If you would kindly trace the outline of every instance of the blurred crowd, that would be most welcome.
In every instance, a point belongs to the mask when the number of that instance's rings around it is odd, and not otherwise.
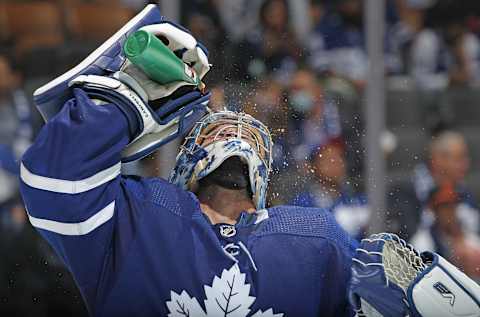
[[[327,208],[350,234],[359,239],[367,234],[371,213],[365,192],[363,95],[369,63],[367,54],[362,0],[184,0],[178,2],[181,22],[208,48],[213,67],[205,82],[212,92],[211,108],[244,111],[263,121],[272,131],[274,142],[274,167],[268,200],[270,205],[289,204]],[[479,164],[470,155],[472,148],[455,113],[471,110],[448,101],[447,94],[456,90],[463,97],[477,91],[480,81],[480,3],[449,0],[386,0],[385,72],[388,86],[397,90],[414,92],[421,109],[415,112],[425,139],[413,141],[420,144],[420,151],[413,153],[392,133],[385,133],[381,144],[390,165],[401,166],[400,176],[387,179],[387,205],[385,230],[395,232],[421,250],[434,250],[462,268],[469,275],[480,281],[480,213],[476,200],[478,189],[469,187],[467,179],[473,165]],[[62,263],[32,229],[18,193],[19,159],[44,123],[32,103],[32,93],[35,88],[72,67],[150,1],[136,0],[5,0],[0,3],[0,258],[0,314],[7,316],[48,316],[58,312],[69,316],[86,315],[81,299]],[[127,169],[145,175],[162,174],[161,151]],[[399,99],[400,111],[407,108],[408,99]],[[410,130],[408,122],[399,121],[397,125]],[[408,163],[398,152],[409,154]]]

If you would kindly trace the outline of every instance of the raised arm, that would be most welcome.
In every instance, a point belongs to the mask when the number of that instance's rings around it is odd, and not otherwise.
[[[120,154],[129,141],[127,120],[118,108],[112,105],[96,106],[80,88],[74,91],[75,98],[66,103],[59,114],[47,123],[42,129],[35,142],[24,155],[21,164],[21,191],[31,224],[46,238],[71,271],[87,302],[94,301],[103,265],[107,260],[112,241],[114,229],[119,217],[118,210],[131,213],[120,175]]]
[[[148,82],[147,76],[141,78],[125,72],[126,62],[114,72],[98,72],[97,68],[82,64],[103,59],[107,49],[99,53],[95,52],[74,69],[78,77],[70,71],[58,78],[69,81],[64,85],[57,79],[36,91],[37,105],[48,120],[30,149],[24,154],[21,165],[21,191],[31,223],[53,247],[71,271],[90,308],[97,307],[98,290],[107,277],[104,272],[114,272],[134,235],[136,223],[141,211],[141,203],[132,189],[136,180],[122,177],[120,173],[122,160],[138,159],[181,134],[204,112],[209,95],[202,92],[195,86],[181,93],[172,90],[163,94],[160,101],[152,100],[146,87],[163,88],[157,83]],[[59,113],[51,113],[52,104],[67,95],[70,99],[59,107]],[[136,29],[142,25],[134,24],[131,28]],[[120,55],[112,55],[113,60]],[[48,99],[46,103],[38,102]]]

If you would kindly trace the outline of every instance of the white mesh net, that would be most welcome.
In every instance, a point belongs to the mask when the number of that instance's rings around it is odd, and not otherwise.
[[[429,263],[425,262],[414,248],[396,235],[388,233],[379,233],[361,241],[372,243],[383,243],[381,252],[367,251],[363,249],[357,249],[373,256],[382,256],[382,263],[374,263],[367,264],[357,261],[364,265],[378,265],[382,266],[387,280],[387,285],[393,283],[399,286],[406,295],[408,288],[417,276],[428,267]],[[362,298],[360,298],[361,302],[361,309],[355,313],[357,317],[380,317],[383,315]]]
[[[396,284],[406,292],[409,286],[421,271],[422,272],[427,266],[415,249],[397,236],[389,234],[389,239],[386,240],[382,251],[382,258],[385,274],[388,280]]]

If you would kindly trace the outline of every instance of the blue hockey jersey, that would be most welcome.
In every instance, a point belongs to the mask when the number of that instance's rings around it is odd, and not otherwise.
[[[30,221],[55,249],[71,271],[93,316],[294,316],[353,316],[347,300],[347,286],[350,276],[350,265],[355,243],[337,224],[330,214],[320,209],[282,206],[261,210],[254,214],[242,213],[235,226],[223,224],[212,225],[202,211],[195,195],[158,178],[125,177],[120,174],[121,151],[128,143],[127,121],[119,109],[112,105],[95,105],[81,89],[74,89],[75,98],[66,103],[61,112],[44,126],[33,145],[24,155],[21,166],[21,190]]]

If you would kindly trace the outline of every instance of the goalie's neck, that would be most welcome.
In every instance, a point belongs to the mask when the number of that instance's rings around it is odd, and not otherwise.
[[[202,212],[207,215],[212,224],[224,223],[229,224],[235,224],[241,213],[245,211],[253,213],[255,209],[253,202],[249,199],[239,195],[238,191],[221,188],[216,190],[213,194],[203,193],[198,196]]]

